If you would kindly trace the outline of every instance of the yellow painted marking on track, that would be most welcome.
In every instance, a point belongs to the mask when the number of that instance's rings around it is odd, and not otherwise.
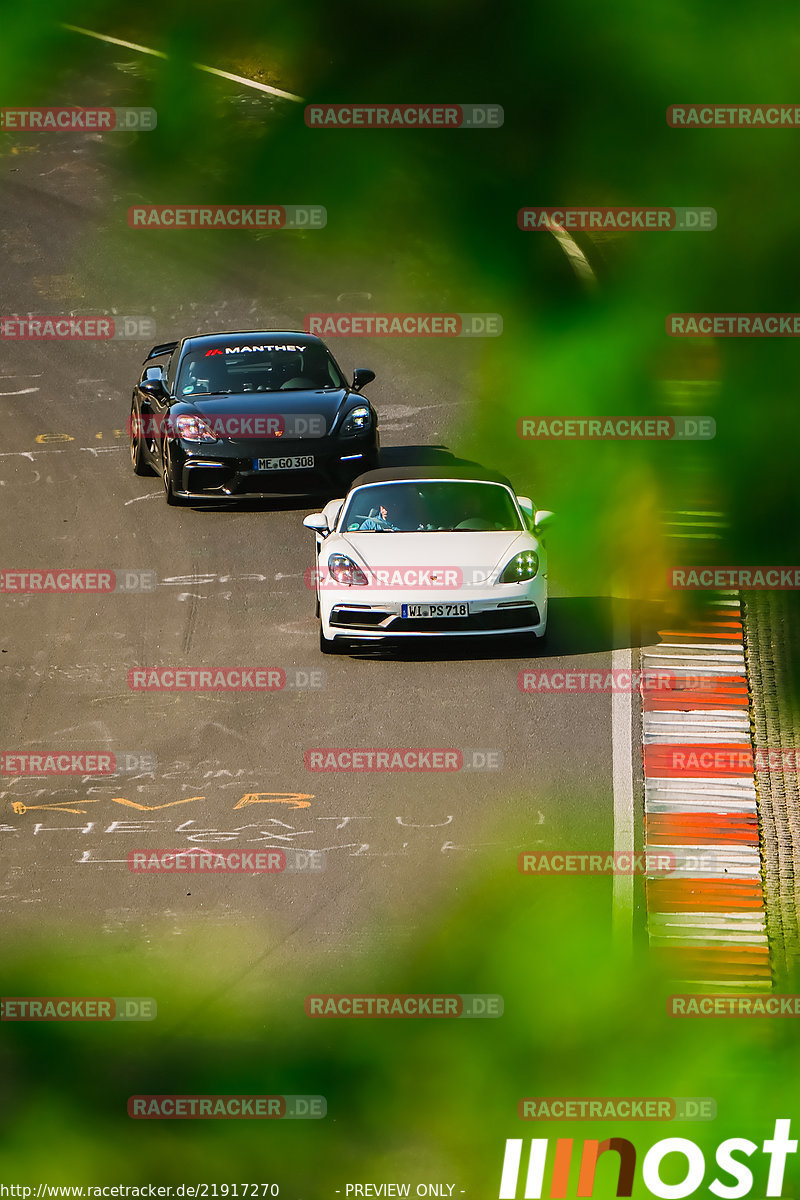
[[[156,806],[141,805],[137,802],[128,800],[124,798],[112,798],[112,802],[135,808],[140,811],[155,811],[169,807],[180,805],[197,800],[204,800],[205,796],[196,796]]]
[[[15,801],[12,806],[14,814],[22,815],[30,811],[41,810],[60,811],[78,814],[83,814],[87,810],[74,807],[70,807],[60,804],[26,805],[19,801]],[[84,804],[87,803],[97,803],[100,797],[82,800],[78,803]]]
[[[36,436],[35,441],[40,444],[54,442],[75,441],[74,437],[65,433],[44,433]]]
[[[287,804],[294,808],[304,808],[310,806],[310,801],[315,798],[313,794],[291,793],[267,793],[248,793],[234,806],[234,810],[254,804],[274,803]]]

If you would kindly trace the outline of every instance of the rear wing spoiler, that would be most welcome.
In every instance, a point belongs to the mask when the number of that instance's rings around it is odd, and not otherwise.
[[[174,351],[178,345],[178,340],[154,346],[146,357],[144,363],[148,362],[152,359]]]

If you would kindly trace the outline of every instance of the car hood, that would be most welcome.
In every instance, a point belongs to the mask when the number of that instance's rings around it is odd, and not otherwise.
[[[336,417],[350,393],[347,388],[332,390],[313,390],[233,393],[219,396],[198,394],[183,397],[170,409],[175,416],[188,414],[206,417],[231,415],[321,414],[325,417],[326,431],[330,432]]]
[[[354,532],[329,537],[324,544],[325,554],[338,553],[350,555],[361,565],[373,569],[411,566],[420,567],[446,567],[475,568],[488,575],[495,569],[503,567],[514,554],[527,550],[538,550],[538,543],[532,535],[524,531],[450,532],[438,531],[404,533]]]

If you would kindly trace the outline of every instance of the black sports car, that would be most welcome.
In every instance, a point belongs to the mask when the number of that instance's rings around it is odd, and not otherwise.
[[[233,498],[279,492],[339,494],[356,476],[377,465],[379,452],[378,414],[359,390],[375,378],[372,370],[357,368],[349,386],[330,352],[319,338],[302,332],[248,331],[198,335],[152,347],[133,393],[129,426],[133,469],[138,476],[157,472],[163,480],[168,505],[203,499]],[[160,365],[147,366],[154,359],[162,360]]]

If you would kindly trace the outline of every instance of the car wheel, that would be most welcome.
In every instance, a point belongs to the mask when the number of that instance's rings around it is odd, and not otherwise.
[[[165,450],[163,457],[163,470],[162,477],[164,486],[166,502],[170,506],[182,506],[185,502],[175,495],[172,487],[171,470],[168,452]]]
[[[141,417],[137,417],[135,409],[132,405],[130,419],[131,423],[130,430],[130,452],[133,471],[138,476],[150,476],[154,474],[152,467],[145,459],[141,433],[142,427]]]
[[[322,654],[329,655],[341,654],[345,652],[345,647],[342,639],[327,639],[324,635],[321,623],[320,622],[319,633],[319,647]]]

